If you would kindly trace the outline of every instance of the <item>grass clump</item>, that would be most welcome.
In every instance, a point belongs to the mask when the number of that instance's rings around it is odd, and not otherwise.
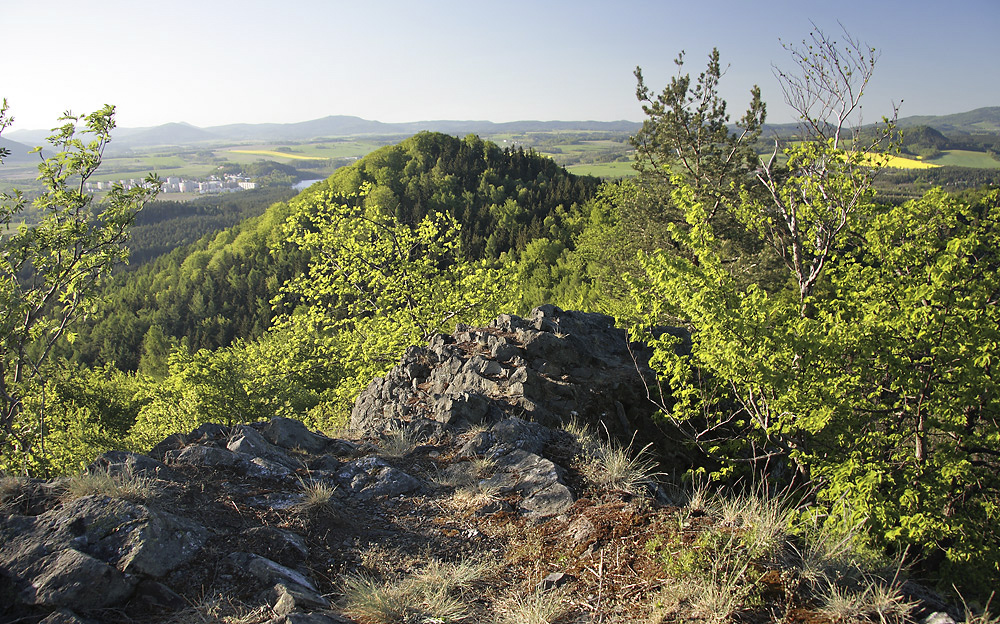
[[[306,514],[325,514],[336,515],[337,511],[334,496],[336,492],[336,486],[322,481],[309,480],[308,482],[300,478],[299,482],[302,493],[302,500],[295,507],[296,511]]]
[[[379,447],[382,454],[387,457],[392,458],[399,458],[404,457],[410,453],[421,441],[416,434],[409,430],[404,426],[395,426],[389,428],[382,436],[379,442]]]
[[[544,591],[538,589],[525,596],[512,596],[500,602],[499,609],[502,614],[502,621],[506,624],[550,624],[564,615],[568,610],[565,601],[565,594],[560,591]]]
[[[157,489],[154,478],[136,474],[129,465],[122,470],[113,475],[108,469],[100,469],[82,473],[66,478],[63,484],[66,500],[73,500],[92,495],[100,495],[127,500],[133,502],[144,502],[156,497]]]
[[[353,617],[370,624],[385,624],[441,622],[453,622],[465,619],[469,616],[469,607],[464,595],[466,589],[482,577],[488,567],[481,562],[465,561],[454,563],[446,563],[432,559],[422,570],[400,580],[384,581],[366,574],[351,574],[344,577],[344,611]]]
[[[619,490],[635,495],[645,492],[647,487],[655,483],[655,477],[659,474],[656,470],[658,465],[652,456],[651,445],[647,445],[633,455],[631,443],[624,447],[610,440],[606,441],[590,437],[590,443],[585,448],[585,454],[589,456],[589,460],[583,471],[586,476],[599,487],[609,490]]]

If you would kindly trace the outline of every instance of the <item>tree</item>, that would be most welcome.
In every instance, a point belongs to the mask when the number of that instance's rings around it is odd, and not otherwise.
[[[335,342],[344,371],[337,392],[341,405],[354,400],[356,393],[375,376],[388,370],[407,346],[424,344],[436,333],[453,330],[455,323],[482,322],[498,313],[507,278],[484,261],[467,261],[462,254],[459,223],[448,213],[432,212],[415,223],[403,223],[366,193],[344,196],[326,190],[300,201],[286,224],[287,240],[312,257],[307,273],[286,283],[286,294],[306,304],[282,322],[309,325],[316,339]]]
[[[26,414],[26,399],[42,378],[46,359],[60,338],[72,340],[71,323],[94,305],[94,295],[115,264],[128,259],[124,244],[137,212],[158,193],[160,183],[154,175],[131,189],[116,184],[98,206],[84,188],[99,166],[114,127],[114,107],[106,106],[84,117],[66,113],[48,141],[58,152],[40,161],[38,179],[42,184],[42,193],[30,203],[38,218],[31,227],[23,223],[0,243],[0,426],[0,445],[6,469],[13,468],[19,456],[23,462],[45,453],[46,424],[43,399],[35,414]],[[0,224],[9,229],[13,218],[24,213],[30,202],[17,192],[3,195],[0,207]],[[10,124],[5,101],[0,116],[0,130]]]
[[[669,246],[643,258],[646,278],[634,280],[635,314],[643,316],[646,329],[673,320],[691,328],[690,354],[678,352],[673,336],[644,334],[654,346],[653,366],[669,391],[661,405],[664,415],[720,466],[719,478],[747,476],[813,491],[813,510],[844,521],[842,528],[867,527],[869,546],[919,556],[929,571],[942,570],[970,591],[983,590],[1000,579],[1000,542],[991,528],[999,521],[1000,395],[996,386],[1000,282],[998,194],[990,193],[976,206],[935,191],[895,209],[877,204],[871,184],[884,162],[878,150],[892,139],[891,119],[877,132],[857,128],[859,100],[874,68],[874,51],[850,38],[844,48],[817,30],[804,48],[791,48],[800,73],[777,72],[786,86],[786,99],[803,119],[803,141],[760,164],[754,178],[743,185],[737,201],[721,207],[742,231],[763,241],[786,269],[784,281],[765,282],[760,274],[749,280],[738,264],[731,262],[713,215],[719,204],[681,176],[675,176],[670,202],[684,215],[685,225],[671,224]]]

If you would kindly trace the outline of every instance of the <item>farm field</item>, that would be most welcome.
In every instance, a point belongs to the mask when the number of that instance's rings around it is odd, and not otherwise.
[[[630,162],[613,162],[609,163],[599,163],[572,165],[566,167],[567,171],[577,175],[587,175],[610,179],[615,179],[634,176],[635,172]]]
[[[987,169],[1000,169],[1000,162],[984,152],[978,152],[963,150],[946,150],[941,153],[941,155],[927,161],[936,165],[943,166],[950,166],[967,167]]]

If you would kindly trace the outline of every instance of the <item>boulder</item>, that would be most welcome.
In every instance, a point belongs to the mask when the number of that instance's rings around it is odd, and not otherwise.
[[[0,519],[0,568],[11,576],[21,601],[30,604],[70,607],[83,610],[100,608],[115,604],[130,595],[138,581],[147,577],[158,578],[191,560],[205,542],[208,532],[197,523],[143,505],[102,496],[89,496],[78,499],[33,518],[11,516]]]

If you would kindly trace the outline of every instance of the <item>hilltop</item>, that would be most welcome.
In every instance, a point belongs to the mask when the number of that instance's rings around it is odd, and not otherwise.
[[[854,618],[923,619],[941,624],[953,621],[930,591],[891,574],[844,561],[845,552],[810,550],[820,542],[785,532],[796,501],[757,489],[718,497],[705,490],[671,487],[691,461],[662,434],[657,447],[638,448],[656,425],[644,383],[646,354],[606,317],[542,306],[525,319],[504,314],[486,328],[463,327],[406,351],[396,368],[371,383],[354,404],[350,430],[332,438],[307,430],[300,422],[280,417],[249,424],[203,424],[193,431],[169,436],[146,454],[106,452],[81,476],[49,481],[5,478],[0,493],[0,617],[5,621],[56,623],[217,621],[253,623],[533,622],[742,621],[828,622]],[[849,606],[824,598],[825,583],[859,600]]]

